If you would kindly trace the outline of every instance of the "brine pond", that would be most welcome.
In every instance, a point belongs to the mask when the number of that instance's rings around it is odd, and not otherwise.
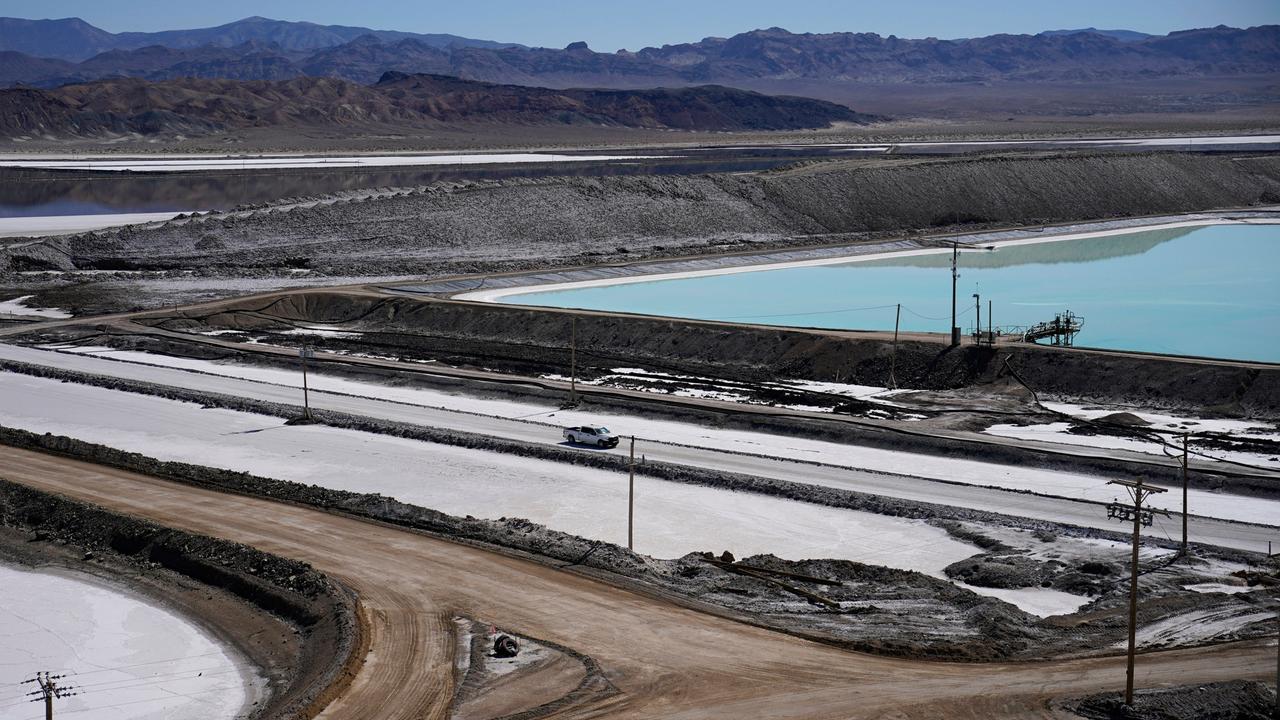
[[[1048,320],[1068,310],[1084,319],[1076,346],[1280,363],[1280,224],[1221,224],[1152,230],[963,250],[959,257],[957,325],[971,332],[980,306],[982,327],[988,326],[988,302],[992,303],[994,324],[1008,332]],[[897,304],[902,304],[901,331],[948,333],[951,309],[951,250],[933,249],[816,265],[751,269],[646,281],[641,279],[502,296],[499,302],[786,326],[893,331]]]

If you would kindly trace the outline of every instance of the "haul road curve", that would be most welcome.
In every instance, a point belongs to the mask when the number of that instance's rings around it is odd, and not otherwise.
[[[325,710],[321,717],[349,719],[446,718],[453,686],[450,618],[463,614],[567,646],[594,658],[618,693],[588,697],[552,712],[558,718],[901,718],[1054,717],[1051,698],[1117,689],[1124,681],[1123,657],[1022,664],[949,664],[882,658],[848,652],[701,613],[658,599],[528,561],[368,522],[306,508],[210,491],[49,455],[0,446],[0,477],[190,531],[217,536],[308,562],[354,588],[370,623],[370,653],[350,689]],[[1138,666],[1139,687],[1269,676],[1275,651],[1271,640],[1143,655]]]

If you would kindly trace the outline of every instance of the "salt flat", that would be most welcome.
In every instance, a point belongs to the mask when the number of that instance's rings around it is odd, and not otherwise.
[[[33,237],[93,231],[117,226],[167,221],[173,219],[179,212],[158,212],[156,213],[110,213],[79,215],[65,215],[22,217],[0,217],[0,237]]]
[[[109,159],[22,159],[0,158],[0,167],[109,171],[156,172],[185,172],[207,170],[233,170],[398,167],[524,163],[550,163],[632,161],[674,157],[669,155],[572,155],[549,153],[470,153],[466,154],[303,157],[299,156],[194,157]]]
[[[57,308],[35,307],[28,306],[25,302],[34,296],[27,295],[14,298],[0,302],[0,315],[5,315],[25,317],[36,317],[46,319],[63,319],[73,317],[71,313]]]
[[[106,587],[90,576],[62,571],[35,571],[0,565],[0,718],[32,718],[43,715],[42,707],[24,696],[34,686],[17,684],[39,669],[69,676],[60,682],[73,686],[80,694],[55,702],[56,716],[107,718],[114,720],[160,720],[166,718],[205,718],[212,720],[240,717],[247,704],[259,694],[263,681],[198,628],[181,617],[114,588]]]
[[[811,462],[876,472],[900,474],[964,484],[1035,492],[1064,498],[1109,502],[1115,495],[1115,487],[1095,475],[928,455],[742,430],[732,430],[614,412],[561,410],[549,401],[519,401],[469,396],[422,388],[408,388],[352,381],[312,372],[311,389],[454,412],[521,421],[521,439],[554,444],[560,442],[559,427],[586,424],[603,424],[620,433],[662,443]],[[301,389],[301,374],[290,371],[100,348],[84,347],[75,352],[203,372],[293,388]],[[1188,494],[1193,514],[1224,519],[1273,525],[1280,519],[1280,502],[1255,498],[1243,503],[1238,496],[1193,489]],[[0,345],[0,356],[110,374],[127,373],[127,367],[90,357],[72,358],[67,355]],[[1180,512],[1181,497],[1154,497],[1150,505]],[[785,479],[824,484],[820,478],[808,475],[803,466],[797,466]],[[397,420],[434,424],[412,414],[412,407],[394,408]],[[153,381],[174,383],[156,367]],[[986,507],[990,510],[1024,514],[1012,508]],[[190,387],[200,380],[198,376],[180,384]],[[146,367],[128,375],[148,376]],[[1106,526],[1105,513],[1099,513],[1099,522]]]
[[[627,478],[624,474],[521,457],[320,426],[288,427],[278,418],[217,409],[202,409],[200,405],[3,372],[0,376],[0,424],[39,433],[50,432],[157,457],[344,490],[381,494],[448,513],[488,518],[523,517],[569,533],[621,544],[626,542]],[[729,550],[739,556],[768,552],[788,559],[835,558],[921,571],[941,578],[944,566],[979,552],[976,547],[952,539],[943,531],[920,521],[827,507],[778,498],[637,477],[636,498],[636,551],[667,559],[700,550]]]

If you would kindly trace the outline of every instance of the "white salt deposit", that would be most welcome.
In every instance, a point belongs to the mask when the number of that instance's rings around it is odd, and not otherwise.
[[[38,317],[48,319],[62,319],[74,317],[71,313],[57,308],[33,307],[29,306],[25,303],[34,296],[27,295],[0,302],[0,315],[7,315],[25,317]]]
[[[264,680],[187,620],[124,592],[106,586],[91,576],[61,571],[33,571],[0,565],[0,718],[43,718],[43,708],[24,696],[33,686],[17,684],[39,669],[69,676],[59,682],[73,687],[79,694],[55,702],[56,717],[86,717],[119,720],[160,720],[164,718],[235,718],[263,693]]]

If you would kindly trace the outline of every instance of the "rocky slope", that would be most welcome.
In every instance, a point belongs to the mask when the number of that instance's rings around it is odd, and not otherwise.
[[[330,78],[299,77],[279,82],[187,79],[153,82],[124,78],[65,86],[49,91],[24,88],[0,90],[0,136],[96,137],[126,134],[191,136],[243,128],[345,127],[354,133],[376,126],[406,129],[453,123],[516,124],[583,124],[700,131],[783,130],[826,127],[835,122],[865,123],[875,119],[830,102],[792,97],[779,97],[715,86],[641,90],[557,90],[466,81],[442,76],[387,73],[378,84],[367,86]],[[268,59],[249,56],[230,60],[223,66],[229,74],[264,71]]]
[[[690,176],[570,177],[440,184],[388,193],[375,200],[289,201],[231,214],[182,218],[151,229],[128,228],[27,242],[15,241],[0,251],[0,270],[119,269],[238,271],[253,268],[305,268],[333,274],[437,274],[613,262],[672,252],[709,252],[856,239],[860,234],[923,229],[1052,223],[1280,203],[1280,158],[1166,154],[1041,156],[1033,154],[938,160],[900,159],[835,162],[771,173]]]

